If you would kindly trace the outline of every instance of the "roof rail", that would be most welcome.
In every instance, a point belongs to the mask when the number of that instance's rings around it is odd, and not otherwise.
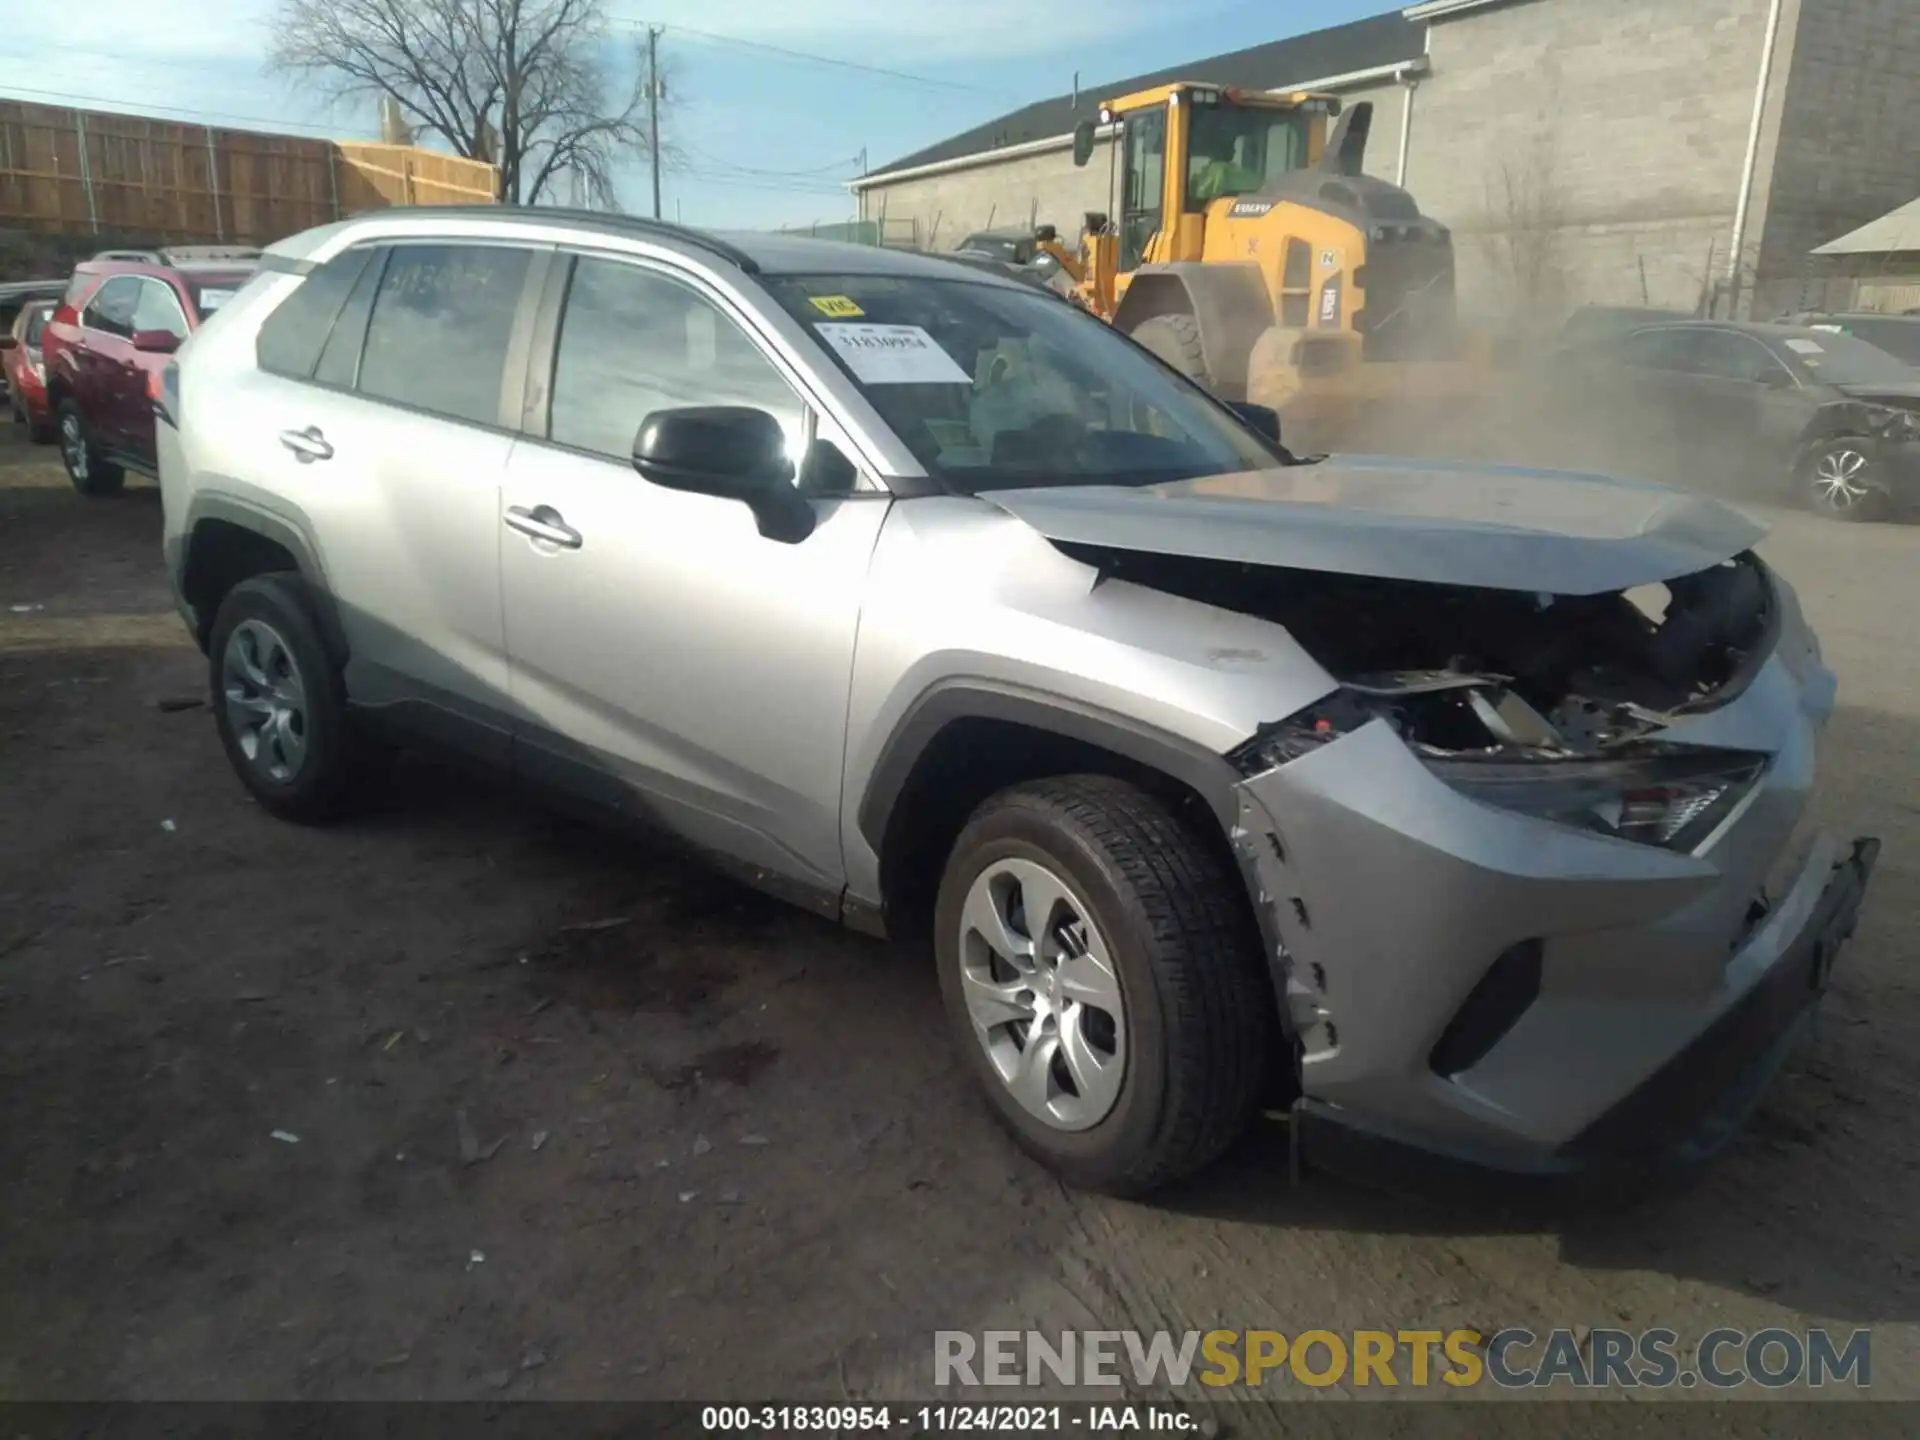
[[[166,264],[175,264],[235,260],[258,260],[263,253],[260,247],[232,245],[184,245],[164,247],[159,253]]]
[[[750,274],[758,273],[759,265],[747,252],[711,233],[669,222],[617,213],[565,207],[497,205],[396,206],[391,213],[411,217],[477,219],[504,219],[533,224],[568,224],[615,234],[661,237],[706,250]],[[358,219],[378,218],[389,211],[370,211],[353,218]]]
[[[91,261],[123,261],[156,264],[164,263],[161,253],[155,250],[133,249],[109,249],[96,253],[91,257]]]

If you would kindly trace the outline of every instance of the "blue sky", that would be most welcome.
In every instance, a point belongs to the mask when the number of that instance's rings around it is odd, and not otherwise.
[[[1077,70],[1085,86],[1348,21],[1391,8],[1379,0],[1107,0],[1092,6],[1072,0],[606,0],[621,47],[639,43],[649,22],[668,26],[661,42],[670,91],[663,133],[685,158],[663,180],[663,212],[691,224],[749,228],[848,218],[854,201],[843,188],[863,147],[874,167],[1037,98],[1067,91]],[[0,32],[0,96],[146,113],[253,129],[370,139],[375,127],[372,113],[338,113],[264,70],[274,0],[83,0],[74,6],[22,4]],[[625,208],[644,214],[651,204],[647,172],[636,162],[619,177]],[[780,50],[851,63],[835,66]]]

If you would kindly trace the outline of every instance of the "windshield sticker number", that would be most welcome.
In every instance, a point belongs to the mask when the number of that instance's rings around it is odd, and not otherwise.
[[[210,314],[232,299],[237,292],[232,289],[203,288],[199,292],[199,309],[203,315]]]
[[[841,295],[810,296],[812,306],[827,316],[841,319],[862,317],[865,312],[849,297]]]
[[[1804,355],[1815,355],[1824,353],[1822,346],[1816,342],[1800,338],[1791,338],[1785,342],[1788,348]]]
[[[888,324],[818,324],[815,328],[825,342],[843,359],[859,381],[869,384],[972,384],[971,378],[920,326]]]

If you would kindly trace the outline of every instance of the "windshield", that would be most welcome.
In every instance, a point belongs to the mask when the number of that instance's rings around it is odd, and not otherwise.
[[[1878,348],[1850,335],[1821,331],[1785,339],[1781,343],[1797,365],[1815,382],[1838,386],[1894,384],[1908,385],[1920,382],[1920,372]]]
[[[1304,166],[1306,159],[1306,117],[1299,111],[1219,103],[1192,107],[1187,188],[1187,208],[1197,208],[1220,198],[1248,194],[1261,189],[1270,178]]]
[[[1829,323],[1842,333],[1851,335],[1909,365],[1920,365],[1920,324],[1912,320],[1893,318],[1886,319],[1846,317]],[[1814,328],[1825,329],[1827,324],[1816,323]]]
[[[1278,456],[1224,409],[1104,324],[1049,295],[966,281],[866,276],[808,276],[771,279],[768,286],[788,311],[810,329],[929,473],[956,492],[1058,485],[1137,485],[1276,467]]]

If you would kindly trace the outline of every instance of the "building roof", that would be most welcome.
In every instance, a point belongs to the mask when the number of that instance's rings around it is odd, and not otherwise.
[[[1920,197],[1874,221],[1813,250],[1814,255],[1894,254],[1920,251]]]
[[[1420,60],[1424,55],[1426,25],[1396,11],[1332,28],[1313,32],[1082,89],[1077,110],[1071,94],[1058,95],[1021,108],[891,162],[853,183],[858,190],[896,173],[1069,134],[1079,120],[1093,117],[1100,100],[1183,80],[1262,89],[1297,87]]]

